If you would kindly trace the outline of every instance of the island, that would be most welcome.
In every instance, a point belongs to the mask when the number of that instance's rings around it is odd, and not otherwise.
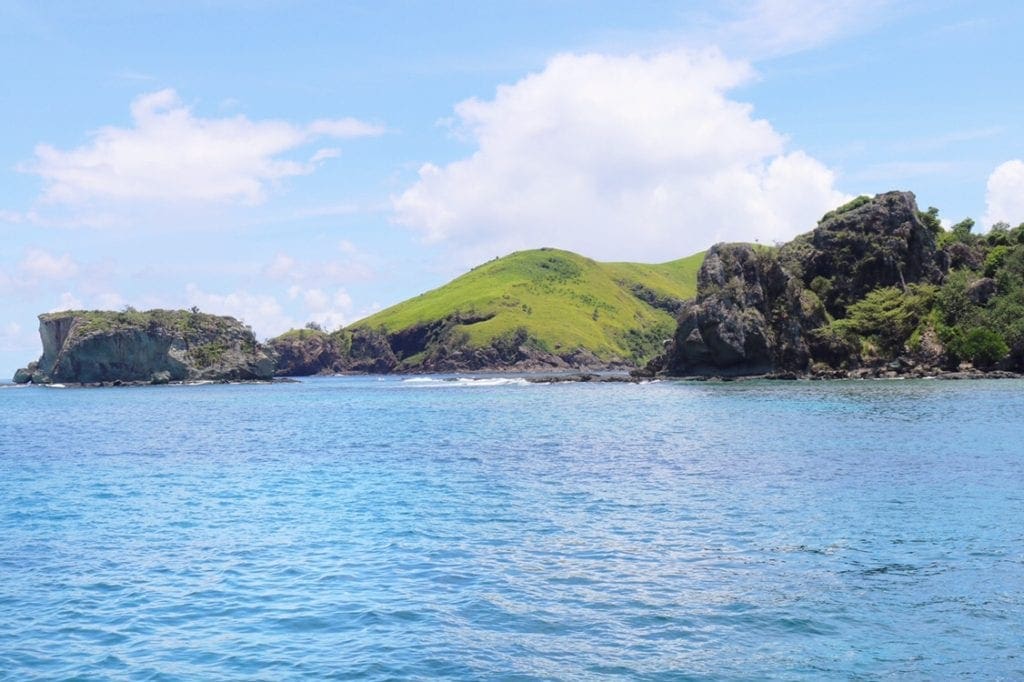
[[[17,371],[14,377],[15,383],[51,384],[60,383],[92,384],[167,383],[174,381],[265,381],[274,378],[275,357],[258,343],[251,329],[232,317],[211,315],[197,310],[161,310],[139,311],[127,309],[123,311],[71,311],[39,315],[39,328],[43,349],[40,359]]]
[[[1024,226],[996,225],[985,235],[975,233],[969,218],[945,229],[934,207],[921,211],[911,192],[895,191],[853,200],[822,217],[815,228],[784,244],[718,243],[706,251],[661,264],[602,263],[568,251],[546,248],[516,252],[483,264],[451,282],[340,329],[327,331],[312,323],[259,344],[250,329],[236,319],[189,310],[72,311],[40,315],[43,357],[15,374],[17,383],[158,383],[193,380],[267,380],[274,377],[348,373],[557,372],[592,378],[595,371],[631,372],[638,379],[657,377],[726,378],[744,377],[819,378],[1018,376],[1024,369]]]

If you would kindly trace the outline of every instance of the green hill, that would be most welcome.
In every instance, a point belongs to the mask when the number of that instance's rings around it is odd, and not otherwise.
[[[641,365],[662,350],[663,341],[672,336],[682,302],[695,296],[697,271],[703,261],[704,253],[661,264],[601,263],[565,250],[540,249],[512,253],[477,267],[445,285],[381,311],[333,334],[290,332],[270,342],[285,360],[280,373],[306,373],[310,371],[365,371],[370,362],[374,371],[440,371],[598,365],[616,363]]]
[[[619,358],[639,363],[660,350],[660,341],[671,336],[675,328],[674,313],[682,301],[695,296],[697,271],[703,259],[703,253],[663,264],[601,263],[571,252],[552,249],[522,251],[488,262],[443,286],[383,310],[353,325],[350,329],[378,329],[387,334],[448,319],[455,321],[450,330],[461,335],[470,348],[482,348],[522,331],[544,351],[560,354],[583,348],[604,360]]]

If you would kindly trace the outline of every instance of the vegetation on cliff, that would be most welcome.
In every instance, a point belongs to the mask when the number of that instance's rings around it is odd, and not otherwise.
[[[273,375],[275,361],[256,340],[251,329],[234,318],[203,313],[196,310],[160,310],[140,311],[128,307],[122,311],[69,311],[39,315],[43,353],[40,359],[15,374],[17,383],[72,383],[135,382],[165,383],[171,381],[203,379],[220,380],[270,379]]]
[[[775,372],[844,376],[931,375],[953,370],[1024,370],[1024,226],[995,225],[987,235],[974,234],[970,219],[944,230],[934,207],[920,212],[911,192],[891,192],[871,198],[861,197],[825,215],[814,230],[780,247],[756,252],[747,245],[719,244],[712,247],[698,275],[698,297],[684,309],[674,340],[666,354],[649,364],[648,371],[680,375],[757,374]]]

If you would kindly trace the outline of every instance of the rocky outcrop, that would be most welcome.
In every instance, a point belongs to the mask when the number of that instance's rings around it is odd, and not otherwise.
[[[807,367],[810,355],[804,331],[825,324],[825,313],[820,301],[780,265],[778,258],[772,251],[745,244],[717,244],[710,250],[698,275],[698,298],[686,306],[679,319],[679,325],[663,367],[669,374],[690,375],[735,375],[767,373],[778,367]]]
[[[522,328],[496,337],[488,346],[473,346],[459,330],[460,325],[471,324],[475,318],[461,315],[424,325],[416,325],[391,334],[376,329],[358,328],[327,333],[317,330],[294,330],[269,341],[267,345],[277,358],[276,376],[305,376],[321,374],[358,373],[384,374],[394,372],[418,373],[423,372],[594,370],[633,368],[628,363],[602,360],[586,349],[578,348],[561,353],[546,350]]]
[[[795,239],[781,249],[780,259],[791,273],[799,277],[804,285],[817,293],[830,314],[841,317],[847,306],[877,287],[900,286],[918,282],[938,282],[944,274],[937,261],[936,235],[922,223],[914,195],[909,192],[889,192],[870,199],[857,200],[824,217],[815,230]]]
[[[73,311],[40,315],[40,335],[43,347],[42,358],[14,374],[16,383],[72,383],[141,382],[163,383],[188,380],[267,380],[273,376],[274,360],[256,341],[252,330],[233,318],[217,316],[191,311],[154,310],[143,312],[129,310],[122,312],[96,311]]]
[[[842,317],[848,307],[879,287],[900,287],[941,282],[948,255],[937,250],[935,234],[920,219],[915,199],[910,192],[889,192],[870,199],[863,197],[825,216],[816,229],[777,249],[740,244],[718,244],[711,248],[698,274],[698,296],[681,311],[678,328],[664,355],[651,362],[644,373],[689,376],[789,375],[857,369],[860,350],[842,335],[821,333],[831,316]],[[920,343],[921,354],[939,362],[943,356],[934,331]],[[991,295],[992,285],[982,281],[970,294],[979,300]]]

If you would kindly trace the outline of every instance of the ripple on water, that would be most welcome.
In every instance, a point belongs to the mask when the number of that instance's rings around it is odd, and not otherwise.
[[[1024,562],[1021,558],[1024,467],[1018,436],[1024,405],[1021,382],[691,383],[532,385],[519,378],[320,378],[284,387],[210,386],[112,391],[3,391],[0,399],[0,679],[548,679],[727,679],[1024,678],[1020,633],[1024,631]]]

